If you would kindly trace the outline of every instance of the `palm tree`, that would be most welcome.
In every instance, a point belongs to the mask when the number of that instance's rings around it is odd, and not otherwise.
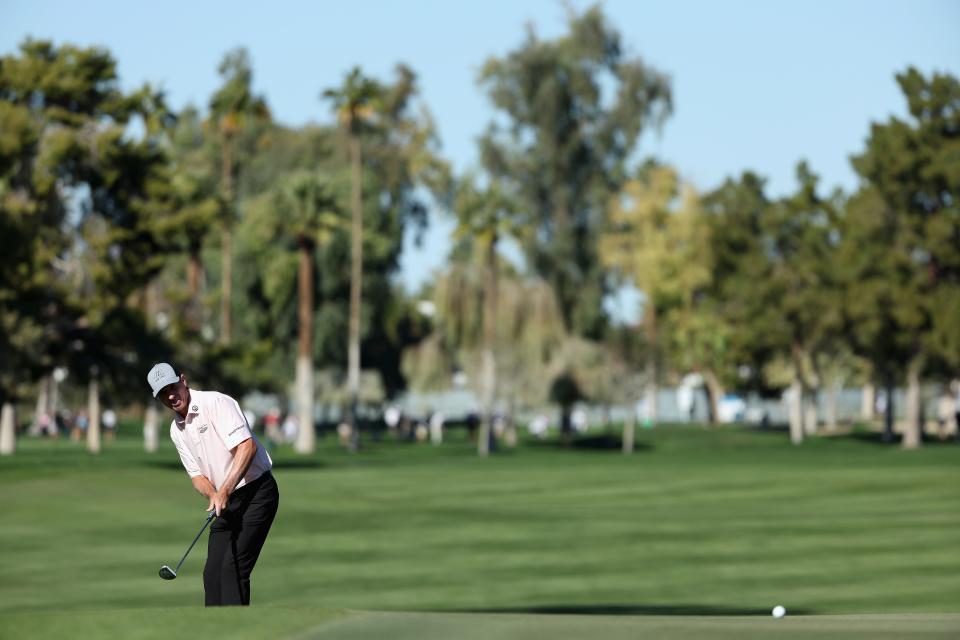
[[[224,79],[224,84],[212,97],[210,102],[211,118],[215,121],[221,144],[221,194],[226,212],[223,229],[222,248],[221,340],[228,344],[231,340],[232,330],[231,315],[232,293],[232,232],[235,215],[234,204],[236,195],[234,181],[237,173],[236,138],[252,120],[265,120],[269,118],[269,111],[264,99],[252,93],[252,70],[246,49],[240,48],[228,53],[217,70]]]
[[[377,105],[384,93],[380,84],[364,75],[359,67],[354,67],[347,75],[340,89],[329,89],[323,92],[322,97],[331,101],[342,128],[348,137],[351,167],[351,264],[348,357],[348,413],[347,420],[351,430],[350,449],[355,452],[359,443],[359,435],[356,420],[356,410],[359,393],[360,373],[360,331],[363,264],[362,157],[361,134],[366,127],[372,126]]]
[[[299,426],[295,449],[298,453],[309,454],[315,452],[313,360],[314,310],[314,256],[317,247],[325,245],[331,240],[333,229],[341,225],[334,198],[328,185],[315,175],[306,172],[293,175],[274,191],[270,214],[276,226],[274,232],[293,237],[298,253],[298,344],[295,387]]]
[[[459,187],[456,194],[455,207],[458,223],[455,233],[456,238],[462,240],[468,239],[473,240],[476,254],[482,262],[483,276],[482,292],[483,304],[482,360],[481,386],[484,416],[479,433],[477,447],[478,455],[484,457],[488,456],[490,435],[492,431],[496,397],[497,376],[496,355],[496,334],[498,291],[498,243],[504,236],[517,236],[520,230],[513,203],[495,183],[482,190],[476,187],[473,178],[469,177]]]

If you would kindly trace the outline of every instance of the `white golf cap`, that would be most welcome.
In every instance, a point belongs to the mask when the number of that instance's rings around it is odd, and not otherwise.
[[[179,377],[172,366],[167,363],[159,363],[154,365],[148,373],[147,380],[151,387],[154,398],[167,384],[179,382]]]

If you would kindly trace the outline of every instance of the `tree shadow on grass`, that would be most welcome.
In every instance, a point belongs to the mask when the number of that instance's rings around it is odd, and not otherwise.
[[[889,439],[885,439],[885,434],[881,431],[854,430],[850,433],[839,437],[869,444],[898,447],[902,445],[902,435],[898,433],[894,433]],[[923,435],[922,444],[923,447],[947,447],[960,445],[960,443],[951,435],[947,438],[943,440],[928,432]]]
[[[653,616],[771,616],[771,608],[754,608],[732,607],[698,604],[651,605],[599,604],[597,605],[550,605],[523,607],[483,608],[454,610],[458,613],[543,614],[594,615]],[[789,613],[796,615],[808,615],[816,612],[811,609],[791,609]]]
[[[534,440],[524,443],[529,446],[556,449],[591,451],[609,451],[622,452],[622,439],[619,434],[603,433],[589,436],[575,437],[566,445],[560,439],[540,440]],[[647,443],[635,442],[633,452],[638,453],[652,450],[652,446]]]

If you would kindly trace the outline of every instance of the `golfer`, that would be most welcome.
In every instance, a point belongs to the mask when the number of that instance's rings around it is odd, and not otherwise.
[[[208,554],[203,576],[206,606],[248,605],[250,601],[250,577],[278,509],[279,497],[277,485],[271,474],[272,460],[253,434],[237,402],[229,396],[213,391],[201,391],[189,388],[184,374],[178,375],[170,364],[160,362],[151,368],[148,378],[154,397],[175,413],[175,419],[171,422],[170,435],[195,489],[209,500],[207,511],[214,510],[217,516],[211,524],[208,542]]]

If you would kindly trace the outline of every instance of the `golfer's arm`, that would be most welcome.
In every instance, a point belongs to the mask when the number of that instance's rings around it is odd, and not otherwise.
[[[230,495],[236,487],[240,480],[246,473],[257,451],[257,443],[252,437],[236,446],[232,452],[234,455],[227,477],[222,486],[220,491],[226,491],[226,495]]]
[[[208,478],[202,475],[201,475],[190,478],[196,491],[210,500],[216,494],[216,490]]]

